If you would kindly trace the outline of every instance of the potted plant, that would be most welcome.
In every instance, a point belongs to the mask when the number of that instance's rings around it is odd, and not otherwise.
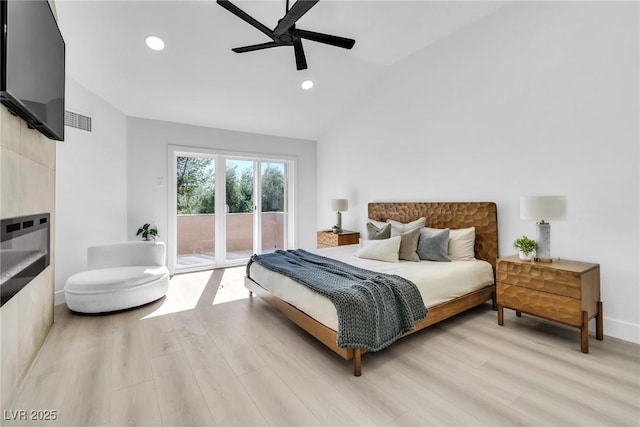
[[[532,261],[532,252],[536,250],[537,245],[535,241],[525,236],[522,236],[514,241],[513,246],[519,250],[519,256],[520,260],[527,261]]]
[[[158,236],[158,232],[156,227],[148,223],[146,223],[137,230],[136,236],[142,235],[140,236],[146,241],[154,240]]]

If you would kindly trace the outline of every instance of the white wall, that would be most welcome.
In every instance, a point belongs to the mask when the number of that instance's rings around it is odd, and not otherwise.
[[[318,143],[318,227],[331,227],[334,214],[328,209],[328,198],[349,197],[349,211],[343,215],[343,227],[364,231],[367,201],[495,201],[498,205],[500,256],[514,254],[511,244],[521,234],[535,235],[535,223],[519,220],[519,195],[566,195],[568,199],[568,221],[552,222],[552,256],[600,263],[606,334],[640,343],[639,216],[639,46],[638,3],[529,2],[510,5],[469,27],[393,65],[354,106],[351,117],[321,138]]]
[[[57,143],[56,194],[56,255],[55,274],[56,304],[64,301],[63,289],[65,281],[70,275],[87,269],[86,251],[89,246],[126,240],[127,201],[126,126],[126,116],[97,96],[67,76],[66,85],[66,110],[92,116],[92,132],[65,127],[65,142]]]
[[[132,240],[139,225],[149,222],[157,224],[161,240],[166,241],[168,226],[168,194],[167,183],[172,181],[168,176],[168,146],[173,145],[239,152],[292,156],[297,159],[297,228],[296,233],[299,247],[315,247],[316,219],[316,141],[310,141],[223,130],[190,125],[129,117],[128,122],[128,149],[127,153],[128,181],[127,199],[128,203],[128,224],[127,237]]]

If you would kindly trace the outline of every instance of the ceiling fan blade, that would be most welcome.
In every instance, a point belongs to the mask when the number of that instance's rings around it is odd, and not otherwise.
[[[355,40],[338,36],[321,33],[298,29],[290,29],[289,32],[293,36],[313,41],[347,49],[351,49],[355,45]]]
[[[267,27],[227,0],[217,0],[218,4],[244,21],[248,23],[257,29],[262,32],[270,38],[275,41],[276,39],[273,32]]]
[[[283,46],[287,44],[272,42],[268,42],[264,43],[234,48],[231,50],[237,53],[243,53],[248,52],[265,49],[279,46]]]
[[[307,64],[302,44],[302,40],[300,38],[296,38],[293,40],[293,44],[297,70],[302,70],[307,69]]]
[[[282,19],[278,23],[276,27],[273,31],[273,34],[277,37],[282,35],[294,25],[298,19],[299,19],[320,0],[297,0]]]

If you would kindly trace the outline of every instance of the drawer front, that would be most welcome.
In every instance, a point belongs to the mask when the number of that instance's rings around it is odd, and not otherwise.
[[[497,304],[506,307],[562,323],[574,326],[581,326],[582,320],[580,300],[512,285],[498,282],[496,290],[497,294]]]
[[[533,264],[524,264],[499,261],[496,274],[497,281],[526,288],[542,291],[577,299],[581,299],[581,275],[575,272],[563,270],[558,270]]]
[[[359,243],[359,234],[357,233],[353,233],[351,234],[339,235],[339,245],[346,245],[355,244]]]
[[[317,232],[317,244],[318,248],[327,247],[333,247],[338,245],[338,238],[339,236],[333,233],[321,232]]]

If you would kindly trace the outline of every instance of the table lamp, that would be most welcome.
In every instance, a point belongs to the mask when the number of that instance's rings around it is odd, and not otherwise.
[[[336,231],[341,233],[342,229],[341,212],[344,212],[348,210],[348,199],[331,199],[331,209],[336,212],[336,224],[334,228],[338,230]]]
[[[566,219],[566,196],[522,196],[520,199],[520,218],[524,220],[537,220],[536,241],[537,245],[535,261],[542,262],[552,262],[550,251],[550,225],[546,220],[562,220]]]

